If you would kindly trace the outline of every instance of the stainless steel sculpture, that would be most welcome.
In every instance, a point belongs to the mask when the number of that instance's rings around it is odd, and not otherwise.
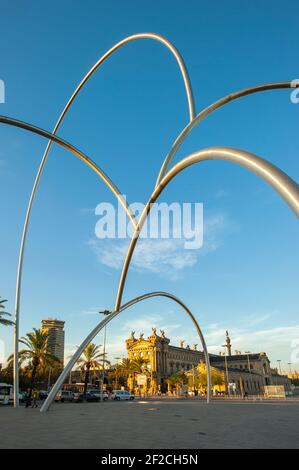
[[[175,58],[179,66],[184,82],[188,103],[190,121],[195,117],[195,105],[190,81],[186,67],[181,56],[176,48],[164,36],[153,33],[142,33],[129,36],[116,44],[105,53],[93,66],[83,78],[71,96],[61,114],[53,130],[53,134],[56,134],[64,118],[76,97],[87,81],[105,60],[121,47],[130,42],[141,39],[149,39],[157,41],[161,43],[168,48]],[[42,158],[34,183],[28,204],[23,228],[19,256],[16,286],[15,307],[15,324],[14,347],[14,358],[18,357],[19,325],[20,298],[21,292],[22,274],[24,253],[27,233],[32,208],[38,186],[53,140],[52,138],[48,143]],[[14,359],[14,383],[16,384],[14,390],[14,406],[17,407],[19,403],[18,399],[19,395],[18,385],[19,381],[19,376],[18,361]]]
[[[216,110],[233,101],[246,96],[264,91],[280,89],[293,88],[295,83],[292,81],[285,81],[283,82],[278,82],[262,84],[240,90],[229,94],[213,103],[201,111],[182,131],[173,144],[162,165],[157,180],[156,187],[166,173],[175,154],[191,131],[205,118],[210,114]],[[297,83],[295,86],[299,87]]]
[[[140,216],[137,226],[131,240],[123,267],[120,279],[115,306],[115,310],[119,309],[121,305],[123,292],[128,271],[134,250],[143,226],[153,204],[170,181],[178,175],[182,171],[193,164],[207,160],[226,160],[240,165],[255,173],[266,181],[277,191],[299,218],[299,185],[279,169],[267,161],[248,152],[237,149],[233,149],[222,147],[211,147],[194,153],[183,159],[172,168],[168,172],[156,187]]]
[[[194,99],[190,80],[183,60],[177,49],[163,36],[152,33],[142,33],[129,36],[116,44],[100,58],[83,78],[69,99],[58,120],[52,133],[46,131],[27,123],[0,115],[0,122],[22,128],[49,139],[36,176],[27,208],[20,247],[16,287],[15,311],[14,350],[14,405],[18,407],[18,388],[19,384],[18,363],[18,352],[20,305],[23,260],[27,233],[31,211],[39,183],[47,158],[48,154],[53,142],[67,149],[95,171],[115,195],[124,208],[135,229],[122,270],[115,305],[115,311],[98,325],[82,344],[86,345],[94,337],[93,332],[98,331],[110,321],[119,313],[138,301],[154,296],[161,295],[171,298],[180,304],[192,319],[201,338],[206,358],[208,379],[208,402],[211,394],[211,382],[209,360],[203,336],[195,319],[185,305],[175,297],[170,294],[162,293],[155,293],[147,294],[125,304],[121,305],[126,278],[132,257],[140,232],[153,203],[159,196],[165,186],[183,170],[192,164],[211,159],[218,159],[227,160],[241,165],[260,176],[274,188],[289,205],[298,217],[299,213],[299,193],[297,183],[276,167],[265,160],[247,152],[235,149],[220,147],[214,147],[198,151],[182,160],[169,170],[172,159],[183,142],[195,126],[211,113],[222,106],[236,99],[258,92],[269,90],[298,87],[299,84],[289,81],[263,84],[241,90],[230,94],[212,104],[196,115]],[[190,121],[175,140],[160,169],[155,188],[138,221],[135,220],[120,192],[105,172],[82,152],[64,140],[55,135],[75,99],[88,80],[104,61],[112,54],[124,45],[139,39],[151,39],[161,43],[170,50],[177,62],[182,75],[186,91]],[[65,370],[55,385],[56,390],[65,375]],[[75,355],[78,356],[81,346]],[[47,408],[51,402],[47,400]]]
[[[101,321],[91,332],[85,339],[79,347],[66,366],[51,390],[40,411],[42,412],[47,411],[65,380],[83,352],[85,348],[102,329],[113,319],[123,311],[144,300],[154,297],[165,297],[171,299],[181,306],[186,313],[191,319],[197,331],[203,348],[207,369],[207,402],[210,403],[211,389],[211,376],[209,356],[203,334],[197,321],[189,309],[180,299],[173,295],[165,292],[152,292],[137,297],[122,305],[119,309],[112,312]]]

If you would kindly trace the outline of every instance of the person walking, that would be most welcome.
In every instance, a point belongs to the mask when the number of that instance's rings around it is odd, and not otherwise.
[[[37,399],[38,401],[39,396],[39,392],[35,389],[34,388],[32,395],[32,406],[30,407],[35,408],[39,407],[38,406]]]
[[[28,389],[26,393],[25,400],[25,408],[28,408],[31,404],[31,398],[30,389]]]

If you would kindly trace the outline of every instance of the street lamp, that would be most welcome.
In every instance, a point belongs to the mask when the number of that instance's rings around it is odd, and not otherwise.
[[[281,360],[279,360],[281,359],[277,360],[279,367],[279,371],[280,375],[282,375],[281,366]]]
[[[227,345],[225,344],[221,346],[224,348],[225,362],[226,378],[228,394],[229,398],[230,396],[229,378],[228,371],[227,358],[226,351]]]
[[[47,387],[48,391],[50,390],[51,378],[51,367],[49,367],[48,382]]]
[[[288,366],[289,364],[290,374],[292,378],[292,368],[291,367],[292,363],[290,362],[289,361]]]
[[[116,376],[115,385],[116,390],[118,387],[118,376],[117,371],[118,361],[122,358],[120,357],[115,357],[116,362],[117,361],[116,365],[116,369],[115,378]]]
[[[106,355],[106,326],[105,324],[104,331],[104,337],[103,352],[102,371],[101,391],[101,399],[103,399],[103,388],[105,372],[104,371]],[[112,312],[108,310],[98,311],[99,314],[104,314],[102,315],[107,316]]]

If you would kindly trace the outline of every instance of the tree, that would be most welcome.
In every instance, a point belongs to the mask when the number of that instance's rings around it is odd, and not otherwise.
[[[169,388],[174,387],[176,388],[177,394],[179,389],[182,385],[189,383],[188,382],[188,378],[185,373],[184,371],[178,371],[166,379],[166,383],[168,384]]]
[[[88,385],[90,373],[91,370],[100,369],[103,367],[103,363],[110,364],[110,362],[104,358],[104,354],[99,352],[99,346],[91,342],[84,350],[82,354],[77,363],[80,367],[82,371],[85,371],[84,386],[84,398],[86,398],[87,387]],[[101,362],[98,361],[101,360]]]
[[[122,360],[122,362],[117,367],[117,372],[120,377],[122,376],[126,378],[128,382],[128,380],[129,376],[133,377],[133,389],[134,387],[135,378],[136,374],[146,374],[148,377],[150,374],[150,372],[147,367],[148,362],[144,359],[140,357],[141,358],[131,359],[126,358]]]
[[[26,349],[19,351],[19,361],[20,365],[25,362],[27,363],[25,368],[26,374],[30,379],[29,396],[30,397],[35,386],[36,378],[39,373],[43,373],[45,369],[52,368],[60,364],[60,360],[56,356],[52,354],[49,345],[49,332],[39,329],[34,328],[32,332],[26,334],[26,336],[21,338],[19,342],[25,345]],[[13,354],[8,359],[8,363],[12,363],[13,359]]]
[[[3,310],[5,309],[4,303],[8,301],[0,298],[0,324],[7,326],[14,324],[14,322],[10,320],[3,318],[3,316],[11,316],[11,314]]]
[[[207,370],[206,365],[205,363],[201,361],[196,368],[194,372],[194,377],[190,376],[189,377],[189,387],[190,385],[193,389],[193,379],[194,381],[194,387],[197,389],[207,389]],[[224,385],[224,377],[222,372],[217,369],[213,367],[211,367],[211,376],[212,386],[216,385],[220,386]]]

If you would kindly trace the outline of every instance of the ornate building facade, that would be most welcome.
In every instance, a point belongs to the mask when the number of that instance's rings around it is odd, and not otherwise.
[[[143,333],[136,339],[135,332],[131,332],[131,337],[125,341],[129,359],[134,360],[143,359],[145,371],[142,375],[144,382],[138,386],[151,393],[156,393],[157,391],[166,392],[167,388],[166,379],[178,371],[184,371],[189,377],[200,362],[204,362],[204,353],[197,349],[198,344],[184,346],[185,341],[181,341],[179,347],[170,345],[170,340],[162,329],[158,335],[156,328],[152,328],[152,334],[145,339]],[[285,390],[289,391],[291,383],[287,376],[280,375],[276,369],[271,369],[269,359],[265,352],[242,354],[238,351],[232,355],[232,347],[228,332],[226,332],[226,355],[209,354],[212,367],[219,370],[223,374],[224,382],[224,389],[228,390],[230,386],[237,393],[262,394],[266,385],[284,385]],[[128,384],[130,389],[136,388],[136,377],[130,376]]]
[[[131,337],[126,341],[126,345],[129,359],[133,360],[140,358],[144,359],[147,363],[148,386],[154,393],[158,390],[165,391],[167,388],[165,379],[178,371],[187,371],[197,366],[199,362],[204,360],[203,352],[197,350],[197,346],[195,343],[192,348],[188,345],[184,348],[184,341],[181,341],[180,347],[170,345],[170,339],[166,337],[164,331],[160,329],[160,335],[157,334],[156,328],[152,328],[152,334],[145,339],[143,333],[140,334],[139,339],[135,338],[135,332],[132,332]]]

